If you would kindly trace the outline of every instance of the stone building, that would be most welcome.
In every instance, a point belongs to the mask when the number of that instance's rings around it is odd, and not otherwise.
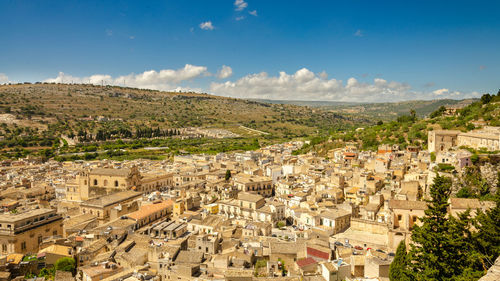
[[[458,146],[465,146],[470,147],[476,149],[485,149],[491,151],[495,151],[500,150],[500,127],[486,127],[486,128],[465,133],[460,133],[457,140]]]
[[[89,171],[81,171],[76,177],[76,184],[67,185],[66,197],[68,201],[83,201],[114,193],[119,191],[129,190],[133,188],[137,190],[140,186],[141,180],[141,176],[136,166],[129,169],[125,168],[121,169],[101,168],[93,169]]]
[[[449,150],[451,148],[456,146],[458,142],[457,141],[458,135],[461,131],[453,130],[437,130],[433,131],[429,131],[428,136],[428,148],[429,152],[441,152]]]
[[[257,176],[245,174],[239,174],[234,177],[233,181],[238,190],[246,192],[251,192],[265,197],[269,197],[273,195],[273,186],[272,179],[268,177]]]
[[[52,209],[39,208],[41,209],[37,209],[16,213],[8,213],[0,215],[0,237],[1,253],[4,255],[14,253],[20,253],[24,254],[29,253],[36,253],[39,249],[39,245],[45,237],[63,235],[63,218]]]
[[[141,193],[130,190],[126,191],[123,191],[93,199],[85,201],[80,204],[80,214],[89,214],[96,215],[98,220],[102,223],[118,217],[132,212],[138,210],[137,202],[135,205],[130,205],[135,201],[142,197]]]

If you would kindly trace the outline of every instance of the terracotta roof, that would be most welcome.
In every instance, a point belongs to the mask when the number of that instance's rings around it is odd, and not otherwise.
[[[308,247],[307,248],[307,256],[315,257],[318,258],[326,260],[328,260],[330,256],[330,254],[326,252],[322,251],[319,250],[314,248]]]
[[[309,257],[307,258],[300,259],[296,261],[297,265],[301,268],[317,263],[313,258]]]
[[[163,202],[147,205],[141,206],[139,210],[131,213],[126,216],[132,219],[139,220],[145,218],[162,210],[172,207],[173,203],[172,199],[167,201],[161,201]]]

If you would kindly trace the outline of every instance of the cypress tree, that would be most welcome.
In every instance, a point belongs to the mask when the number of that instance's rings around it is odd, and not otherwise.
[[[410,279],[406,274],[407,269],[408,271],[408,258],[407,254],[405,241],[404,240],[399,243],[399,244],[397,248],[396,254],[394,259],[390,266],[389,277],[391,281],[409,281]]]
[[[447,217],[448,201],[451,191],[451,180],[443,176],[437,175],[430,189],[430,195],[432,199],[427,201],[428,208],[425,211],[425,216],[421,218],[422,226],[415,226],[412,232],[412,242],[409,257],[411,261],[409,264],[410,269],[406,272],[413,276],[412,280],[445,280],[450,278],[456,274],[458,270],[456,263],[453,245],[448,234],[450,230],[450,223]]]

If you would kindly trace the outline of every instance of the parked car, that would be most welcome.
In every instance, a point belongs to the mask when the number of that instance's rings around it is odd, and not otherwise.
[[[344,244],[338,241],[335,241],[334,244],[336,246],[344,246]]]
[[[363,247],[356,245],[354,248],[357,250],[363,250]]]
[[[380,249],[376,249],[376,251],[381,253],[385,253],[386,252]]]

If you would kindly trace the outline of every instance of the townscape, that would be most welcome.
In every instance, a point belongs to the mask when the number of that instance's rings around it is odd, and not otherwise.
[[[472,164],[471,153],[461,148],[464,144],[474,148],[485,147],[491,151],[500,150],[500,127],[487,127],[474,133],[441,130],[428,132],[428,151],[411,145],[402,150],[398,145],[380,145],[377,151],[361,151],[355,141],[329,151],[327,157],[320,157],[313,154],[293,155],[292,152],[302,147],[305,141],[294,141],[273,145],[252,151],[206,155],[178,155],[171,161],[132,160],[119,162],[107,160],[63,162],[50,161],[42,163],[33,158],[1,161],[1,192],[0,239],[2,259],[5,264],[0,275],[2,281],[33,274],[52,267],[63,258],[74,258],[77,270],[74,277],[68,272],[56,271],[56,280],[161,280],[261,280],[280,278],[288,280],[388,280],[390,265],[400,242],[409,244],[412,230],[426,210],[430,187],[438,173],[435,168],[440,164],[451,165],[460,174]],[[454,216],[469,209],[483,212],[494,207],[496,202],[465,198],[450,198],[448,213]]]
[[[2,0],[0,10],[0,281],[500,281],[500,83],[500,1],[483,0],[425,1],[349,1],[231,0],[227,1],[49,0]]]

